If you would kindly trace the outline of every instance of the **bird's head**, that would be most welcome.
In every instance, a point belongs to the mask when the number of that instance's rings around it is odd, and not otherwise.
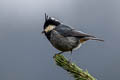
[[[54,29],[55,27],[61,24],[59,21],[54,18],[50,17],[47,17],[49,16],[45,14],[45,21],[43,29],[44,29],[42,33],[47,33]]]

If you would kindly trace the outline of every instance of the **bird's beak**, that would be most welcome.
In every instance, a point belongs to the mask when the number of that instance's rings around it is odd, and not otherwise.
[[[41,32],[42,34],[46,32],[44,31]]]

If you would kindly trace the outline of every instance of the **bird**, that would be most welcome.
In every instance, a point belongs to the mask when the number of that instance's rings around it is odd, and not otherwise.
[[[94,40],[101,41],[103,42],[104,40],[97,38],[96,37],[91,35],[87,33],[81,32],[83,31],[77,30],[75,29],[70,26],[66,25],[62,23],[58,20],[52,17],[49,17],[45,12],[45,21],[43,26],[43,30],[42,33],[45,34],[45,35],[50,42],[53,46],[54,47],[60,51],[58,54],[62,54],[64,52],[71,52],[71,54],[73,50],[77,50],[82,44],[89,40]]]

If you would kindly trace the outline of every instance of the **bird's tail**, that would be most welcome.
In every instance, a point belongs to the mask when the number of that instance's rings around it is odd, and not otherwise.
[[[104,42],[104,40],[97,38],[89,38],[89,40],[95,40]]]

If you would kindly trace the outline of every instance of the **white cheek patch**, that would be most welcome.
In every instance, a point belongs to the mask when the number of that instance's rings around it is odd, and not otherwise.
[[[53,25],[48,25],[44,31],[47,32],[48,32],[54,29],[56,27]]]

